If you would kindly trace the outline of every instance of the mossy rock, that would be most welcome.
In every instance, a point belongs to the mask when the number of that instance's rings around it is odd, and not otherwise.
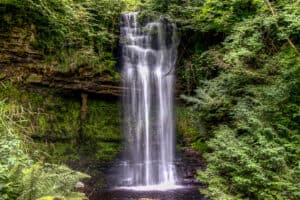
[[[47,196],[43,197],[36,200],[66,200],[66,198],[65,197],[51,196]]]
[[[117,143],[99,142],[98,141],[97,146],[96,144],[98,150],[97,151],[95,155],[97,159],[105,162],[111,161],[115,158],[116,158],[119,153],[120,153],[121,149],[121,145]]]
[[[25,82],[28,83],[38,83],[42,82],[42,78],[44,78],[40,75],[36,74],[30,74],[26,80]]]
[[[40,93],[27,91],[7,82],[0,86],[0,98],[12,102],[17,105],[20,104],[27,108],[25,114],[28,120],[24,121],[24,126],[28,128],[27,135],[33,138],[38,143],[38,147],[49,154],[46,158],[57,163],[65,162],[69,160],[76,160],[80,159],[80,154],[82,153],[93,159],[104,162],[113,160],[119,153],[121,149],[121,142],[122,140],[120,126],[121,125],[119,112],[120,106],[115,102],[108,102],[97,99],[89,99],[88,104],[87,119],[81,122],[80,115],[81,100],[80,97],[64,98],[54,91],[49,89],[45,89]],[[81,134],[83,138],[79,138]],[[82,142],[78,141],[82,139]]]
[[[73,195],[73,197],[71,196],[67,197],[57,196],[47,196],[36,199],[39,200],[88,200],[88,198],[84,197],[86,196],[75,194],[77,195]]]
[[[1,72],[0,75],[0,80],[5,79],[7,76],[8,75],[4,72]]]

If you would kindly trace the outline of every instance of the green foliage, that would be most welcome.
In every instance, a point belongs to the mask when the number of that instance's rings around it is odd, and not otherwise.
[[[87,138],[92,138],[104,141],[116,141],[120,140],[120,119],[119,106],[115,103],[103,102],[105,101],[90,100],[88,103],[88,118],[83,125],[82,131]]]
[[[199,172],[199,180],[206,182],[210,185],[209,189],[203,192],[215,199],[221,199],[228,194],[232,194],[232,199],[243,199],[247,198],[264,199],[299,199],[299,185],[294,179],[294,174],[299,172],[294,168],[298,166],[297,162],[289,162],[290,158],[295,156],[294,153],[297,152],[299,157],[299,152],[296,145],[291,142],[280,142],[275,140],[280,140],[275,131],[270,128],[265,128],[258,125],[262,122],[258,121],[250,127],[249,132],[241,132],[241,126],[235,131],[227,127],[221,127],[214,133],[215,137],[209,141],[208,145],[215,153],[205,155],[209,164],[206,172]]]
[[[70,197],[75,196],[79,199],[85,199],[85,195],[72,192],[75,185],[79,180],[85,178],[90,177],[81,173],[70,170],[67,166],[61,166],[46,164],[41,165],[39,162],[27,169],[23,170],[22,185],[22,189],[24,192],[20,195],[19,199],[37,199],[46,195],[53,195],[51,196],[60,195],[65,196],[66,198]]]
[[[37,1],[27,0],[7,0],[0,2],[0,11],[1,27],[4,27],[8,33],[12,27],[19,26],[23,27],[27,25],[32,27],[36,36],[35,40],[30,43],[35,48],[42,51],[46,56],[46,62],[61,71],[66,71],[73,70],[79,67],[86,66],[90,67],[95,72],[114,71],[115,61],[113,57],[113,52],[117,44],[119,18],[124,2],[116,0],[103,0],[99,1],[93,0],[80,1],[42,0]]]
[[[88,110],[87,119],[83,121],[80,120],[80,97],[68,98],[60,97],[58,93],[49,89],[46,94],[26,91],[8,82],[0,85],[0,99],[5,99],[15,105],[21,105],[27,108],[23,114],[26,119],[23,125],[24,131],[26,131],[26,135],[38,140],[38,147],[48,153],[44,157],[49,162],[58,163],[62,163],[69,160],[78,160],[82,153],[86,158],[88,154],[93,159],[100,161],[110,161],[118,155],[121,149],[121,139],[119,105],[114,102],[111,103],[94,99],[88,99]]]
[[[174,4],[172,3],[176,2],[176,0],[152,0],[151,4],[153,9],[161,12],[166,12],[168,9],[170,4]]]
[[[72,142],[73,143],[67,142],[47,142],[39,141],[35,142],[37,148],[41,150],[40,151],[44,152],[44,155],[42,155],[47,162],[52,163],[58,164],[62,164],[66,163],[71,160],[74,161],[79,161],[80,159],[80,155],[78,151],[79,146]]]
[[[121,147],[119,143],[113,142],[100,142],[102,141],[98,142],[94,145],[95,153],[95,158],[100,161],[105,162],[113,161],[113,159],[117,157],[119,154],[121,150]]]
[[[148,13],[153,10],[160,12],[172,21],[176,22],[183,37],[183,41],[179,50],[178,78],[185,94],[181,96],[191,105],[191,109],[178,109],[178,115],[177,130],[180,142],[185,145],[204,152],[208,163],[207,170],[199,172],[199,180],[207,184],[208,188],[200,191],[213,199],[299,199],[299,163],[300,125],[299,114],[300,110],[299,93],[300,62],[299,56],[295,55],[292,45],[287,42],[288,37],[298,49],[300,32],[299,27],[300,1],[270,1],[275,16],[265,1],[251,0],[243,1],[239,0],[221,1],[214,0],[168,1],[150,0],[144,5]]]
[[[185,148],[190,147],[191,147],[196,150],[202,151],[206,151],[207,150],[207,146],[205,143],[206,138],[201,136],[205,135],[206,130],[204,128],[201,123],[199,118],[192,112],[192,109],[183,107],[179,107],[176,114],[177,116],[176,127],[177,125],[177,143],[181,145],[180,146]],[[201,134],[198,134],[200,130]]]
[[[208,184],[208,190],[201,190],[213,199],[244,199],[248,198],[263,199],[299,199],[299,185],[294,178],[298,171],[298,161],[300,157],[299,146],[300,142],[299,125],[299,92],[294,88],[299,86],[299,71],[300,67],[294,53],[290,50],[281,53],[269,59],[262,70],[256,71],[230,69],[215,78],[204,82],[196,92],[196,97],[183,97],[194,105],[194,110],[196,109],[201,122],[209,131],[204,132],[199,129],[197,137],[208,139],[208,146],[211,152],[205,155],[208,162],[207,170],[199,173],[199,180]],[[268,79],[261,76],[274,70],[274,66],[278,70],[276,75],[269,75]],[[201,151],[201,143],[194,142],[194,146],[199,146]],[[268,65],[274,61],[278,66]],[[218,126],[225,123],[227,126]]]
[[[0,195],[3,200],[16,199],[22,199],[27,200],[36,199],[48,195],[68,196],[71,195],[75,196],[79,199],[85,199],[84,195],[80,193],[72,192],[75,185],[80,179],[87,178],[87,175],[74,171],[64,166],[61,166],[44,163],[33,159],[30,153],[39,154],[37,151],[31,152],[28,147],[30,141],[24,134],[24,129],[26,130],[24,123],[27,119],[24,115],[24,109],[21,107],[2,100],[0,102],[0,153],[1,157],[0,164]]]
[[[264,5],[263,1],[255,0],[232,0],[226,1],[210,0],[206,0],[199,8],[199,12],[193,13],[193,19],[192,23],[197,29],[201,29],[203,31],[209,31],[213,30],[219,32],[232,32],[232,25],[238,21],[242,21],[243,18],[247,18],[250,14],[251,15],[255,14],[258,9]]]
[[[124,6],[123,10],[126,12],[131,11],[142,11],[146,6],[147,5],[149,4],[148,0],[124,0]]]
[[[88,148],[84,147],[83,148],[89,155],[93,155],[96,160],[104,162],[111,161],[118,156],[121,150],[121,139],[122,139],[120,127],[120,118],[119,107],[116,103],[112,103],[96,100],[90,99],[88,105],[88,116],[86,120],[82,126],[82,132],[85,138],[85,146],[88,146]]]
[[[300,59],[292,48],[299,48],[300,37],[300,0],[289,1],[285,0],[271,1],[272,11],[264,0],[230,0],[226,1],[208,0],[126,0],[122,1],[94,0],[75,1],[69,0],[33,1],[5,0],[0,3],[0,20],[2,32],[9,32],[12,27],[23,27],[35,33],[30,45],[44,52],[46,61],[60,70],[67,71],[79,68],[90,69],[95,72],[114,71],[115,60],[113,54],[117,41],[119,16],[123,8],[127,10],[144,10],[141,14],[141,18],[165,16],[170,20],[177,23],[179,30],[184,38],[179,50],[179,60],[178,77],[184,92],[183,97],[192,108],[178,108],[178,132],[182,145],[204,152],[208,163],[206,170],[199,172],[198,179],[209,186],[201,191],[212,199],[300,199],[300,90]],[[15,198],[21,194],[27,198],[30,194],[37,198],[43,195],[57,196],[68,195],[74,182],[71,172],[60,166],[43,164],[32,158],[34,154],[23,141],[26,137],[16,133],[36,134],[44,137],[70,139],[80,132],[88,139],[86,151],[92,151],[97,159],[109,161],[118,154],[121,148],[117,143],[121,140],[119,133],[118,109],[116,105],[94,100],[88,102],[88,117],[84,123],[80,122],[80,103],[75,100],[68,100],[52,95],[39,95],[20,92],[13,86],[3,85],[0,98],[10,102],[8,110],[18,113],[20,103],[30,110],[23,115],[25,120],[18,120],[23,125],[0,125],[0,131],[8,132],[0,142],[1,148],[0,155],[10,155],[1,160],[0,192],[6,195],[6,199]],[[52,154],[62,157],[75,150],[73,144],[69,146],[63,143],[54,145]],[[71,184],[63,190],[57,172],[64,174]],[[50,194],[43,192],[49,182],[55,186]],[[9,113],[7,116],[14,116],[10,122],[21,119]],[[52,183],[51,173],[58,181]]]
[[[289,37],[295,46],[299,48],[299,19],[299,1],[271,1],[271,5],[275,13],[274,17],[265,1],[241,1],[237,0],[223,1],[206,0],[201,2],[192,1],[186,2],[182,5],[169,3],[168,10],[163,12],[171,16],[178,23],[183,35],[188,35],[192,38],[198,38],[188,46],[189,50],[180,62],[179,80],[185,86],[183,98],[188,102],[194,112],[187,115],[180,113],[178,117],[179,133],[182,138],[188,138],[193,148],[205,153],[208,164],[206,171],[199,171],[199,180],[207,184],[209,188],[200,190],[212,199],[299,199],[300,189],[298,181],[300,152],[299,153],[300,135],[300,122],[299,118],[300,106],[299,95],[300,60],[287,40]],[[215,35],[205,39],[202,34]],[[199,48],[201,41],[204,45]],[[205,40],[217,40],[209,42]]]
[[[298,87],[300,71],[299,58],[295,56],[293,50],[284,50],[264,61],[264,65],[251,70],[243,68],[230,68],[215,78],[204,81],[196,92],[195,98],[183,96],[186,100],[192,103],[202,123],[206,128],[207,132],[198,131],[199,137],[208,138],[209,153],[205,153],[208,163],[206,171],[199,173],[199,180],[208,184],[208,189],[201,191],[214,199],[298,199],[300,188],[294,177],[298,173],[298,168],[300,156],[299,146],[300,142],[299,115],[300,108]]]
[[[0,94],[0,99],[7,99],[8,101],[17,105],[21,105],[29,109],[23,114],[29,119],[30,119],[26,125],[32,129],[26,134],[32,137],[48,139],[66,139],[75,138],[78,134],[80,122],[79,123],[80,109],[80,102],[75,100],[67,100],[59,96],[50,90],[49,90],[47,95],[31,92],[20,89],[16,86],[8,82],[0,86],[1,96]]]
[[[211,79],[214,78],[219,75],[219,73],[228,68],[229,65],[223,61],[223,59],[224,55],[215,49],[210,49],[210,50],[202,52],[197,52],[192,55],[189,59],[184,60],[183,64],[176,74],[178,75],[181,83],[182,81],[185,85],[185,90],[187,94],[191,95],[196,87],[202,84],[203,84],[203,80],[207,79]]]

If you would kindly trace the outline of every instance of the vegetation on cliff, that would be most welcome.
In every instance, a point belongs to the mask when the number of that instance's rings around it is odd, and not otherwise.
[[[184,146],[189,146],[203,154],[207,161],[206,171],[199,171],[197,179],[207,184],[207,188],[200,191],[211,199],[300,199],[300,193],[300,59],[299,55],[300,41],[300,0],[229,0],[225,1],[211,0],[99,0],[83,0],[79,1],[65,0],[1,0],[0,5],[0,80],[7,80],[0,83],[0,153],[1,157],[0,166],[0,194],[6,199],[34,199],[49,195],[66,196],[74,195],[73,190],[74,183],[87,176],[59,165],[66,160],[69,154],[74,160],[79,159],[76,147],[81,141],[86,141],[90,149],[81,149],[80,152],[96,152],[93,160],[110,161],[117,155],[120,149],[119,112],[116,104],[89,98],[87,117],[82,120],[80,95],[86,83],[94,82],[91,86],[99,85],[100,80],[93,78],[109,74],[108,82],[121,81],[116,68],[117,59],[118,31],[120,13],[125,10],[141,10],[141,16],[150,17],[163,15],[177,24],[181,37],[177,67],[178,89],[182,95],[183,102],[178,110],[178,142]],[[31,72],[24,77],[29,83],[44,82],[48,86],[75,82],[80,85],[72,88],[75,92],[71,96],[69,90],[62,93],[44,88],[20,90],[19,80],[27,70]],[[68,180],[66,186],[61,185],[62,180]],[[85,87],[85,91],[95,92],[89,87]],[[39,73],[48,76],[41,79]],[[104,88],[108,94],[111,89]],[[60,72],[59,76],[51,71]],[[52,188],[51,192],[44,188]],[[52,83],[49,79],[57,81]]]
[[[58,165],[45,163],[42,159],[41,152],[33,148],[35,144],[34,144],[27,134],[31,131],[31,127],[28,126],[29,120],[26,116],[26,108],[4,99],[1,99],[0,104],[0,153],[1,157],[0,166],[0,195],[2,200],[21,199],[36,199],[41,198],[47,195],[56,196],[64,196],[67,198],[85,198],[84,194],[72,191],[75,185],[80,179],[88,178],[88,175],[73,171],[67,167]]]
[[[278,1],[274,2],[253,0],[245,1],[232,0],[228,1],[221,1],[207,0],[182,2],[153,1],[157,5],[151,8],[164,13],[177,23],[181,29],[182,37],[181,51],[184,56],[179,62],[179,79],[184,82],[185,95],[181,96],[192,106],[193,113],[191,119],[196,126],[200,121],[201,125],[196,133],[194,129],[190,129],[192,147],[203,152],[208,164],[206,171],[199,171],[198,179],[208,185],[207,189],[200,191],[213,199],[299,199],[300,191],[299,179],[300,139],[300,103],[299,99],[300,75],[299,55],[298,50],[300,42],[299,33],[300,1]],[[193,41],[188,42],[187,36]]]
[[[2,28],[1,33],[8,33],[16,27],[28,27],[32,33],[30,40],[30,45],[35,49],[41,52],[45,59],[46,63],[58,70],[64,71],[73,70],[81,66],[89,66],[94,72],[100,72],[105,70],[114,71],[116,60],[113,54],[117,45],[118,35],[118,26],[120,13],[124,2],[113,0],[89,1],[76,1],[46,0],[33,1],[29,0],[5,0],[0,2],[0,19]]]
[[[1,156],[0,171],[0,195],[5,199],[37,199],[46,196],[55,196],[68,199],[77,198],[82,199],[86,197],[83,194],[74,192],[74,186],[80,179],[89,177],[87,175],[71,170],[63,165],[69,161],[78,162],[82,157],[99,162],[109,162],[117,156],[121,148],[120,141],[121,139],[119,127],[119,107],[114,103],[108,103],[104,101],[94,100],[89,101],[89,111],[84,121],[81,120],[80,97],[73,96],[69,97],[60,97],[58,93],[49,89],[45,89],[41,92],[22,89],[20,86],[13,85],[9,82],[2,82],[0,86],[0,128],[1,132],[0,143],[0,152]]]

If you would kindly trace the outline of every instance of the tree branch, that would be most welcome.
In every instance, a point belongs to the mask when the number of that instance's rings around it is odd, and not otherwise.
[[[295,54],[299,55],[299,52],[297,48],[290,38],[288,36],[287,40],[289,44],[292,48],[294,50]],[[269,0],[264,0],[264,1],[267,5],[273,16],[275,17],[276,15],[275,11],[272,6]],[[280,32],[281,30],[278,24],[276,22],[276,27],[277,27]]]

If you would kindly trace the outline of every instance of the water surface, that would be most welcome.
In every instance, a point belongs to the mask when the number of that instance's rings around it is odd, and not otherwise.
[[[208,200],[202,196],[199,192],[199,188],[194,186],[190,186],[192,187],[185,187],[181,189],[172,190],[166,191],[139,191],[114,189],[106,190],[96,193],[89,198],[92,200]]]

